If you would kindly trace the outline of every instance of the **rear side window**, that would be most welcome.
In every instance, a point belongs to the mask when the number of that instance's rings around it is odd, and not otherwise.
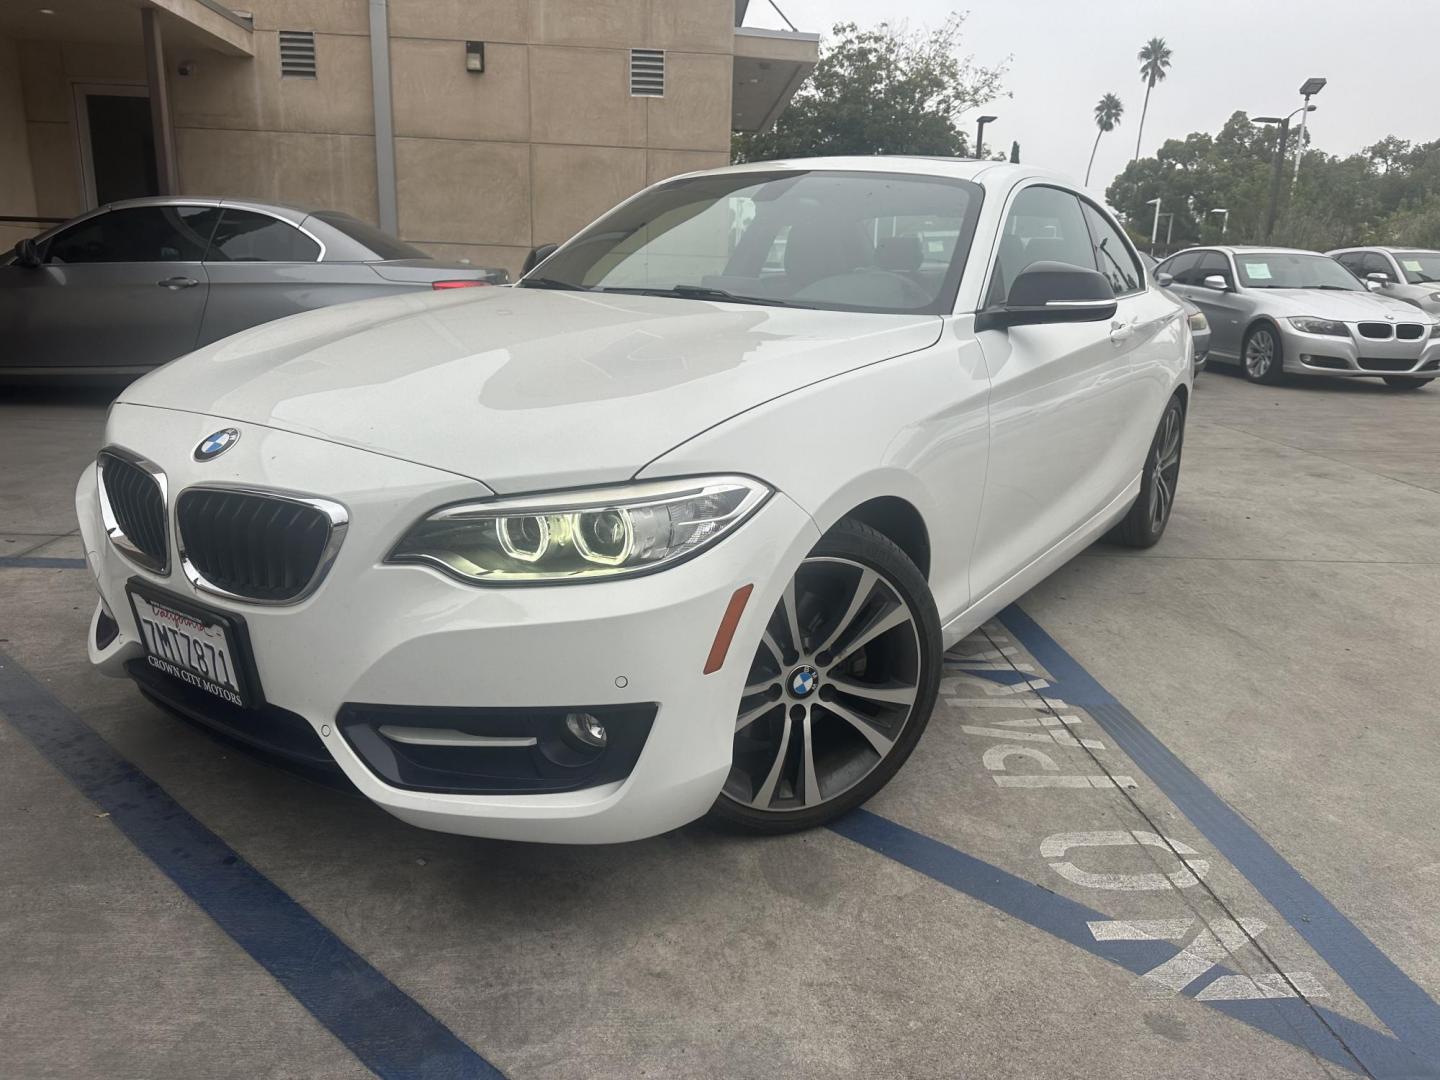
[[[206,261],[315,262],[320,254],[320,247],[316,242],[293,226],[269,215],[250,211],[225,208],[214,234]]]
[[[1086,269],[1095,269],[1094,253],[1079,199],[1073,194],[1052,187],[1037,185],[1025,189],[1016,197],[1009,211],[1003,228],[988,302],[992,305],[1003,304],[1016,277],[1032,264],[1044,261],[1062,262]]]
[[[1118,231],[1101,212],[1089,203],[1082,203],[1085,216],[1089,228],[1094,250],[1094,262],[1100,273],[1108,279],[1115,294],[1121,296],[1139,291],[1143,287],[1144,275],[1142,268]]]
[[[55,235],[46,245],[45,258],[47,262],[61,264],[132,262],[192,262],[201,260],[218,216],[217,208],[194,206],[154,206],[117,209],[85,220]]]

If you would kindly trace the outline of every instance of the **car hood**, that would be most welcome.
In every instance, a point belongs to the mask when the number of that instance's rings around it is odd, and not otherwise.
[[[416,293],[323,308],[250,329],[167,364],[128,387],[119,400],[272,427],[350,445],[472,477],[501,493],[620,481],[687,439],[745,410],[809,384],[935,343],[942,325],[941,318],[773,308],[660,297],[506,288]]]
[[[1344,291],[1321,289],[1267,289],[1256,291],[1271,304],[1284,308],[1283,315],[1305,315],[1347,322],[1370,320],[1385,320],[1387,315],[1396,316],[1399,321],[1431,321],[1414,306],[1400,300],[1374,294],[1367,291]]]

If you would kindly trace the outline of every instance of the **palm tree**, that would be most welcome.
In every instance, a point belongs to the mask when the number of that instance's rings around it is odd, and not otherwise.
[[[1141,62],[1140,77],[1146,84],[1146,92],[1139,126],[1134,160],[1138,160],[1150,93],[1157,83],[1165,79],[1170,66],[1172,53],[1163,38],[1155,37],[1149,40],[1136,56]]]
[[[1088,186],[1095,156],[1101,136],[1105,133],[1112,131],[1119,125],[1124,111],[1124,105],[1114,93],[1105,93],[1094,108],[1094,117],[1098,130],[1085,177],[1085,184]]]

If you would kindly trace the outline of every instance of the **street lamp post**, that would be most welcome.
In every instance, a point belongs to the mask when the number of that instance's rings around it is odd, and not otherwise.
[[[1224,237],[1228,228],[1228,217],[1230,212],[1228,208],[1214,208],[1208,211],[1209,214],[1215,214],[1217,213],[1222,215],[1222,229],[1221,236]]]
[[[983,160],[983,138],[985,126],[999,118],[993,115],[983,115],[978,118],[977,125],[975,157],[978,160]]]
[[[1278,137],[1274,160],[1274,164],[1266,217],[1265,240],[1270,240],[1278,214],[1278,205],[1284,167],[1284,156],[1290,122],[1294,115],[1315,110],[1316,106],[1307,103],[1283,118],[1267,116],[1252,118],[1255,123],[1278,125]]]
[[[1154,221],[1152,227],[1152,234],[1150,252],[1153,258],[1158,236],[1158,224],[1160,216],[1161,198],[1157,197],[1151,200],[1147,200],[1147,205],[1155,205],[1155,210]]]
[[[1328,83],[1324,77],[1313,77],[1307,79],[1298,90],[1304,98],[1304,108],[1292,182],[1292,187],[1298,180],[1298,175],[1305,145],[1305,141],[1308,113],[1312,108],[1310,104],[1310,98],[1321,90]]]
[[[1173,223],[1175,214],[1173,211],[1159,215],[1167,219],[1167,233],[1166,244],[1167,254],[1169,253],[1172,242],[1173,232]]]

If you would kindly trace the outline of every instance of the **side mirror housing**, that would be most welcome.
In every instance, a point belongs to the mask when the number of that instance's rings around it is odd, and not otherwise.
[[[1092,322],[1113,318],[1117,310],[1117,303],[1109,280],[1097,271],[1059,262],[1043,261],[1032,264],[1019,274],[1011,285],[1005,305],[976,313],[976,330],[1003,329],[1013,326],[1068,322]]]
[[[42,265],[37,246],[32,239],[26,238],[17,242],[14,246],[15,264],[25,268],[36,268]]]
[[[521,273],[522,277],[528,274],[552,254],[556,251],[559,245],[554,243],[540,245],[531,249],[524,262]]]
[[[1366,281],[1366,287],[1372,291],[1377,291],[1382,288],[1391,283],[1390,276],[1384,272],[1370,272],[1365,275]]]
[[[1157,285],[1163,288],[1169,288],[1174,282],[1174,276],[1167,272],[1160,272],[1155,275],[1155,280]]]
[[[1204,278],[1202,284],[1205,288],[1221,292],[1225,292],[1230,291],[1230,287],[1225,278],[1221,275],[1215,274]]]

